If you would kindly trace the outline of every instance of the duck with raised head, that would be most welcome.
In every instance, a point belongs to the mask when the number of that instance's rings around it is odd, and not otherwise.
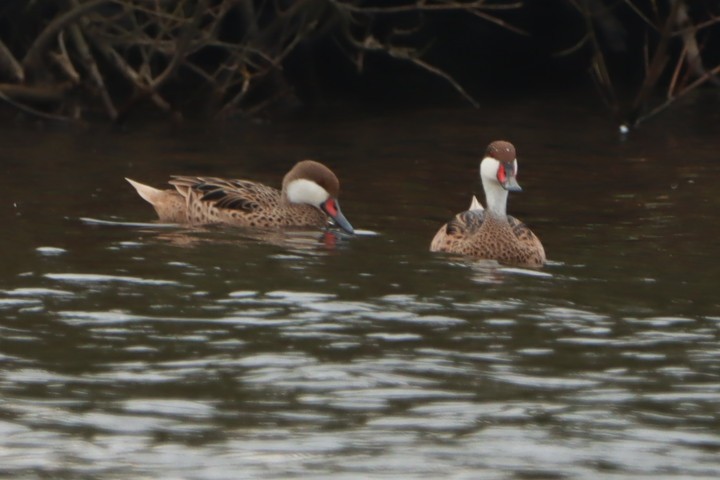
[[[459,213],[450,221],[439,229],[431,243],[430,250],[460,254],[480,259],[491,259],[503,264],[537,268],[542,267],[546,260],[545,251],[538,237],[523,223],[506,213],[507,200],[509,192],[518,192],[522,190],[517,181],[518,164],[515,147],[507,141],[494,141],[488,146],[484,157],[480,164],[480,176],[486,197],[487,209],[485,210],[474,196],[469,210]]]
[[[224,224],[254,228],[271,229],[297,226],[324,227],[328,222],[328,216],[338,226],[350,234],[354,233],[354,229],[342,213],[338,204],[339,182],[335,174],[326,166],[313,160],[303,160],[295,165],[284,177],[281,190],[247,180],[192,176],[172,176],[169,182],[175,189],[160,190],[126,178],[142,198],[152,205],[163,222],[197,225],[210,224]]]

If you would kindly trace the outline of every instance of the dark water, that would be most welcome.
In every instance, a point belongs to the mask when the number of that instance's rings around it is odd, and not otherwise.
[[[720,355],[719,244],[720,116],[717,99],[706,94],[690,100],[623,140],[598,106],[567,98],[519,99],[499,107],[378,112],[318,112],[305,118],[263,124],[57,131],[12,127],[2,129],[0,308],[0,475],[9,478],[158,478],[169,479],[318,478],[592,479],[597,478],[718,478],[720,474]],[[336,239],[311,231],[259,239],[240,230],[185,230],[122,224],[152,221],[153,212],[122,179],[127,176],[159,186],[172,173],[250,177],[276,186],[293,161],[313,157],[330,165],[341,178],[343,212],[363,235]],[[529,224],[544,242],[551,263],[539,273],[474,263],[425,251],[436,229],[478,194],[477,161],[487,142],[506,137],[518,146],[523,193],[511,196],[509,211]],[[85,218],[121,223],[108,226]]]

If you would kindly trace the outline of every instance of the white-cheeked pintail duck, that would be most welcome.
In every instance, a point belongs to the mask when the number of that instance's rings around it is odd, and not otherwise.
[[[509,192],[518,192],[522,190],[517,181],[518,166],[515,147],[507,141],[494,141],[488,147],[484,157],[480,164],[480,175],[486,196],[487,207],[485,211],[474,196],[469,210],[458,214],[450,221],[441,227],[431,242],[430,250],[434,252],[440,251],[465,255],[481,259],[495,260],[503,264],[537,268],[542,267],[546,260],[545,251],[538,237],[523,223],[506,213],[506,205]]]
[[[265,229],[300,226],[322,227],[327,225],[329,216],[341,229],[352,234],[355,230],[341,212],[338,201],[339,182],[335,174],[323,164],[312,160],[305,160],[296,164],[284,177],[281,191],[265,185],[247,180],[186,176],[172,176],[169,182],[176,189],[160,190],[126,178],[142,198],[152,205],[163,222],[198,225],[207,224],[224,224]]]

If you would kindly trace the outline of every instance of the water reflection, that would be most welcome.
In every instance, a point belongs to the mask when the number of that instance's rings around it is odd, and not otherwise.
[[[190,227],[175,224],[157,223],[131,222],[104,220],[89,218],[79,219],[87,225],[112,227],[140,228],[155,239],[177,247],[196,247],[206,243],[215,244],[226,244],[241,247],[249,241],[270,245],[274,245],[289,250],[311,253],[319,253],[323,251],[332,251],[349,241],[355,236],[375,236],[379,234],[369,230],[356,230],[354,236],[338,230],[319,230],[315,228],[299,228],[276,230],[270,230],[248,229],[240,227],[224,227],[213,225]],[[119,242],[122,247],[143,245],[137,242]],[[45,247],[42,253],[49,254],[49,247]]]

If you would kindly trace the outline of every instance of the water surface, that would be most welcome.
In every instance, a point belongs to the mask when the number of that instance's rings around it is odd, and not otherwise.
[[[706,95],[694,98],[624,139],[596,105],[559,96],[476,110],[444,108],[375,112],[322,111],[294,119],[256,124],[68,130],[9,127],[1,132],[4,159],[0,283],[0,473],[9,478],[170,478],[193,479],[286,478],[586,478],[717,478],[720,474],[720,312],[718,296],[718,143],[720,128],[717,100]],[[123,180],[125,176],[160,186],[170,173],[246,177],[276,185],[295,160],[311,157],[331,165],[342,181],[342,210],[354,226],[366,233],[352,238],[309,231],[261,237],[239,229],[177,229],[153,225],[153,212]],[[509,212],[528,223],[543,241],[551,263],[539,273],[426,252],[436,229],[480,193],[476,165],[487,142],[501,137],[518,146],[522,192],[511,196]]]

